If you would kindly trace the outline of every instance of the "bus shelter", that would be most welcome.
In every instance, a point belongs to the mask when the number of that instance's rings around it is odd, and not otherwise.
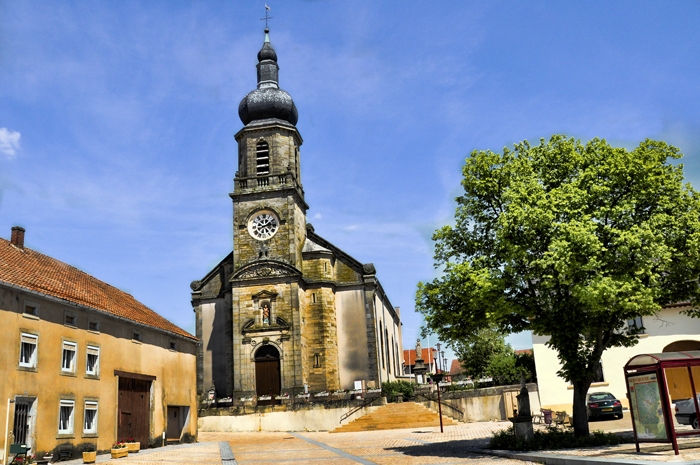
[[[695,412],[700,411],[698,407],[698,397],[700,393],[700,351],[686,351],[651,354],[640,354],[630,359],[624,367],[627,392],[632,420],[637,452],[641,451],[638,444],[645,442],[662,443],[672,443],[675,454],[679,455],[677,437],[700,435],[700,429],[691,429],[687,427],[677,428],[671,404],[680,401],[693,399]]]

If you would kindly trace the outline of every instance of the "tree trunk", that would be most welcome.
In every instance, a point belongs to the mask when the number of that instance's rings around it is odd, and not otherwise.
[[[589,436],[589,428],[586,405],[586,396],[591,383],[590,379],[583,381],[577,381],[573,383],[574,390],[573,397],[573,424],[575,437]]]

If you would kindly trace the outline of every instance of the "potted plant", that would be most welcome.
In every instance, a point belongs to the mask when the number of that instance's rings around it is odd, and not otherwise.
[[[117,442],[112,445],[110,452],[111,452],[111,456],[113,459],[120,458],[128,456],[128,452],[129,452],[125,443],[123,442]]]
[[[83,463],[95,463],[97,454],[95,446],[92,444],[84,444],[82,455],[83,459]]]
[[[128,438],[124,441],[125,443],[129,453],[136,453],[140,451],[140,442],[137,441],[133,438]]]

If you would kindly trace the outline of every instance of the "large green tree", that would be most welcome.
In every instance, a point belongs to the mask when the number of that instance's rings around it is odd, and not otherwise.
[[[497,330],[490,328],[483,328],[470,335],[453,342],[450,344],[460,362],[461,367],[466,375],[470,376],[474,380],[491,376],[489,368],[493,358],[506,357],[510,356],[515,364],[515,355],[511,347],[506,344],[504,335]]]
[[[684,185],[682,165],[674,162],[682,157],[678,149],[660,141],[646,140],[633,150],[612,147],[598,138],[585,143],[558,134],[534,147],[526,141],[502,152],[472,151],[463,168],[463,194],[458,199],[454,226],[446,226],[434,233],[436,266],[443,271],[438,279],[418,285],[417,309],[424,314],[426,328],[448,342],[465,338],[482,328],[495,326],[506,333],[530,330],[536,334],[549,336],[548,345],[557,352],[562,367],[558,374],[573,385],[574,434],[589,434],[584,399],[606,348],[635,345],[639,336],[625,325],[628,320],[657,313],[664,304],[689,299],[695,304],[699,296],[697,279],[700,274],[700,203],[698,195],[689,185]]]

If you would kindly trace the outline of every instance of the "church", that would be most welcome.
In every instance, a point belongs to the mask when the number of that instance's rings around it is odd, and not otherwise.
[[[216,397],[272,396],[270,400],[257,403],[274,403],[276,395],[377,387],[402,375],[402,345],[400,311],[392,306],[378,279],[372,263],[361,263],[317,234],[307,219],[307,205],[301,178],[301,135],[297,128],[298,112],[292,97],[279,87],[277,55],[269,40],[269,30],[265,29],[264,43],[257,56],[257,87],[245,96],[239,106],[239,116],[244,126],[235,136],[238,146],[237,166],[231,198],[233,203],[233,250],[201,280],[192,281],[192,303],[196,318],[196,334],[200,342],[197,352],[197,389],[200,396],[215,390]]]

